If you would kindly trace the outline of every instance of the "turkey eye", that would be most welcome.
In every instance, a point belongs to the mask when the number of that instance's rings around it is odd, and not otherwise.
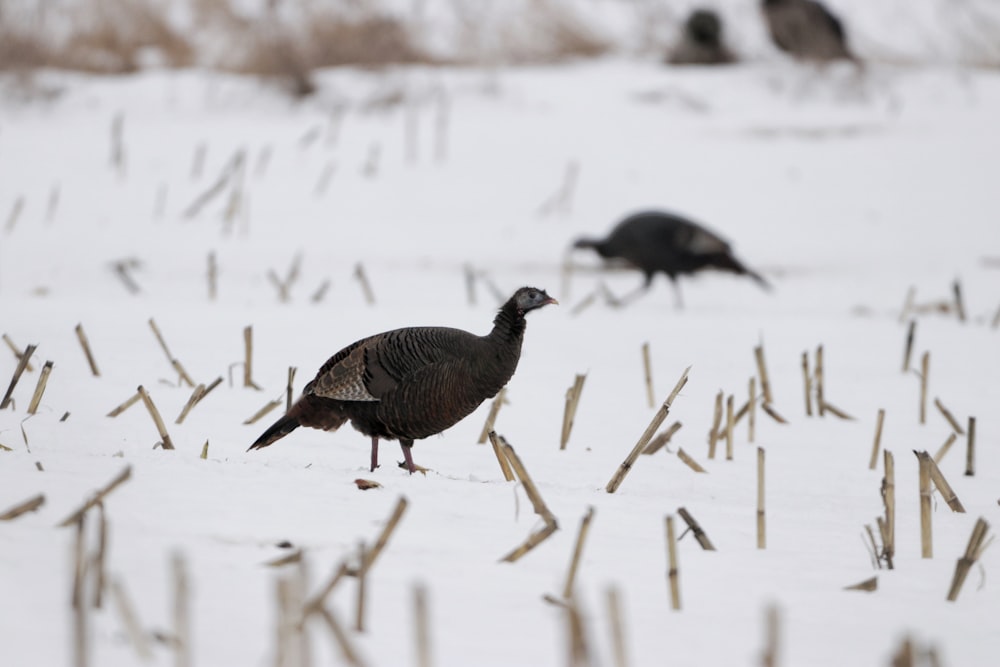
[[[537,292],[531,292],[530,294],[529,292],[529,297],[534,300],[535,298],[536,300],[539,296]]]

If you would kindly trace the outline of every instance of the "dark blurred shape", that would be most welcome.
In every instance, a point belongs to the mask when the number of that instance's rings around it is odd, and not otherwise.
[[[858,60],[848,48],[845,29],[841,21],[821,3],[813,0],[762,0],[762,8],[771,38],[777,47],[799,60],[819,62],[827,62],[841,59]]]
[[[732,63],[737,59],[725,44],[722,20],[716,12],[706,9],[695,9],[688,17],[684,25],[679,41],[670,48],[666,58],[667,63],[680,65],[715,65]]]
[[[764,289],[770,289],[770,285],[761,275],[749,269],[734,256],[729,244],[719,236],[687,218],[663,211],[644,211],[627,217],[617,224],[604,239],[581,238],[574,242],[574,248],[590,248],[606,259],[622,259],[645,275],[645,281],[637,292],[626,297],[627,301],[648,290],[657,271],[666,274],[674,286],[677,306],[683,306],[677,279],[682,274],[693,274],[705,269],[717,269],[751,277]]]

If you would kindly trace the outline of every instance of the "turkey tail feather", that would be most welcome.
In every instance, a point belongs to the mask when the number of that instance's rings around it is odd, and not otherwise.
[[[300,426],[300,422],[297,416],[286,414],[271,426],[249,447],[247,451],[263,448],[268,446],[287,435]]]

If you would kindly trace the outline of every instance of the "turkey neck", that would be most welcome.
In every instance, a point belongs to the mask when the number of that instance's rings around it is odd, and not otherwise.
[[[500,343],[514,346],[518,355],[526,326],[526,322],[523,313],[519,313],[514,301],[510,300],[499,310],[493,322],[494,326],[488,338]]]

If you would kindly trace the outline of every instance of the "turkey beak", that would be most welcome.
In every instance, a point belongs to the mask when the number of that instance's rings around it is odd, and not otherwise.
[[[552,297],[548,297],[543,303],[543,305],[551,304],[555,305],[559,305],[559,301]]]

